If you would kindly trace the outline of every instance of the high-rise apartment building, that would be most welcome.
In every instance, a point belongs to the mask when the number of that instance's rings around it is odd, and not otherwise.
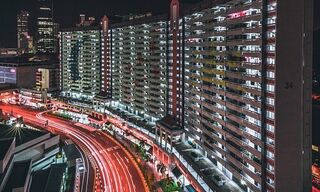
[[[259,191],[302,191],[310,188],[310,113],[310,100],[306,96],[311,93],[308,85],[311,81],[309,76],[311,64],[310,59],[310,32],[309,13],[311,5],[302,1],[288,2],[280,0],[276,1],[232,1],[221,4],[214,4],[206,9],[201,9],[197,12],[192,11],[184,16],[185,26],[186,106],[186,127],[191,138],[195,139],[203,151],[214,158],[218,167],[222,168],[229,177],[240,181],[246,190]],[[294,23],[286,22],[290,19],[295,19]]]
[[[157,18],[158,21],[151,21],[148,23],[137,23],[130,21],[129,22],[111,26],[111,35],[112,41],[110,51],[111,49],[112,73],[112,94],[113,100],[118,102],[116,105],[124,108],[128,111],[146,118],[151,121],[155,121],[165,115],[166,111],[167,91],[167,66],[166,68],[168,47],[167,38],[167,32],[168,22]]]
[[[38,0],[38,5],[37,26],[37,51],[43,53],[54,53],[56,50],[55,45],[55,41],[53,15],[53,4],[52,0]]]
[[[251,0],[205,1],[189,9],[185,8],[179,14],[179,3],[175,0],[171,4],[170,18],[164,19],[149,18],[110,26],[111,35],[112,91],[113,100],[126,109],[137,114],[154,115],[153,102],[154,95],[157,95],[157,106],[161,112],[156,117],[162,117],[168,114],[184,129],[184,136],[174,141],[191,143],[230,179],[236,183],[245,191],[308,191],[311,186],[311,119],[311,79],[312,3],[301,0],[290,1],[282,0]],[[156,66],[161,72],[154,77],[151,69]],[[169,139],[172,144],[173,138],[164,137],[159,135],[160,140]],[[155,56],[150,48],[155,40]],[[155,31],[159,32],[158,37],[152,40]],[[158,83],[153,90],[153,77]],[[162,93],[167,93],[163,100]]]
[[[32,43],[33,39],[30,35],[29,30],[29,16],[30,18],[29,12],[25,11],[21,11],[18,15],[17,13],[17,38],[18,48],[20,49],[24,49],[22,50],[27,51],[31,48],[32,48]]]
[[[106,16],[104,16],[101,21],[101,91],[101,95],[108,99],[112,98],[112,80],[111,76],[112,71],[111,66],[111,53],[110,49],[111,41],[111,35],[109,32],[109,18]],[[82,23],[82,18],[81,21]]]
[[[111,35],[109,32],[109,20],[107,16],[104,16],[101,21],[100,26],[96,26],[94,22],[95,19],[89,19],[87,22],[84,15],[80,15],[80,24],[77,24],[77,28],[63,29],[60,35],[60,41],[59,45],[60,51],[61,89],[64,96],[79,99],[89,100],[99,95],[107,99],[111,99],[111,80],[110,45]]]
[[[168,85],[167,114],[171,116],[179,125],[181,127],[183,126],[184,118],[184,57],[184,38],[183,40],[184,32],[184,27],[183,20],[180,14],[180,5],[179,0],[172,0],[170,6],[170,12],[168,32],[168,45],[169,49],[167,66],[168,78]]]
[[[60,53],[61,83],[61,90],[64,96],[80,99],[91,99],[100,92],[101,88],[101,31],[99,27],[86,27],[88,28],[83,28],[65,29],[61,31],[60,38]]]
[[[190,8],[180,9],[179,0],[172,0],[170,8],[170,17],[164,16],[150,17],[109,25],[107,18],[102,19],[103,29],[88,27],[62,31],[60,46],[61,52],[62,90],[66,95],[79,98],[91,98],[102,90],[108,89],[115,106],[145,118],[150,121],[161,119],[156,126],[156,145],[168,154],[166,158],[176,157],[175,163],[180,162],[183,167],[191,158],[180,158],[188,153],[174,148],[183,143],[192,146],[192,151],[196,151],[222,173],[244,191],[311,191],[311,104],[312,30],[312,2],[301,0],[243,0],[205,1]],[[209,175],[210,170],[187,166],[182,172],[190,171],[190,175],[199,183],[203,191],[215,191],[218,187],[212,180],[218,175]]]

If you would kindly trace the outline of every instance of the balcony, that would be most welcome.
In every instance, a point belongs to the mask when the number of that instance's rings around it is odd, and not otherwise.
[[[231,180],[225,177],[223,173],[219,170],[215,164],[206,157],[202,155],[200,151],[194,148],[187,143],[181,142],[180,143],[176,143],[173,152],[175,159],[180,162],[191,175],[198,181],[205,191],[223,191],[221,192],[237,191],[241,192],[244,191]],[[218,186],[217,179],[216,181],[217,176],[221,177],[222,179],[226,181],[224,185]]]

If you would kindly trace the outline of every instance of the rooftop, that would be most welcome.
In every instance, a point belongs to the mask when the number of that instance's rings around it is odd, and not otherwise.
[[[156,123],[158,123],[168,130],[171,131],[181,131],[182,129],[174,118],[170,115],[167,115],[161,119]]]
[[[74,144],[71,144],[63,146],[63,150],[65,153],[68,160],[74,160],[78,158],[81,158],[81,155],[79,151],[75,145]]]
[[[61,29],[62,34],[63,32],[67,32],[82,31],[96,30],[100,30],[100,26],[83,26],[79,27],[74,27]]]
[[[109,96],[110,95],[106,92],[100,91],[102,92],[98,92],[100,93],[94,97],[94,100],[106,100],[110,99]]]
[[[0,87],[0,91],[7,91],[17,89],[16,85],[12,84],[4,83],[3,85],[1,82]]]
[[[31,164],[31,160],[26,160],[28,161],[15,162],[13,165],[10,176],[7,181],[3,191],[13,191],[13,189],[18,188],[24,187],[29,174],[30,174]]]
[[[224,176],[224,174],[218,168],[215,164],[206,157],[197,149],[196,149],[188,143],[182,142],[180,142],[175,145],[177,150],[182,155],[184,159],[199,175],[209,186],[212,189],[223,192],[232,192],[237,191],[241,192],[244,190],[239,186],[233,181]],[[223,178],[227,182],[223,185],[219,187],[216,178],[217,177]]]
[[[53,56],[45,55],[32,55],[26,54],[28,55],[15,56],[1,57],[0,60],[0,66],[14,67],[27,66],[31,66],[29,65],[36,66],[40,66],[47,65],[58,64],[58,62],[57,57]]]
[[[60,192],[63,175],[67,166],[64,162],[63,164],[54,164],[50,166],[50,168],[44,170],[40,170],[33,173],[32,178],[32,182],[30,187],[30,191],[37,191],[56,192]]]
[[[13,126],[11,126],[0,124],[0,139],[16,138],[16,146],[18,146],[28,142],[44,135],[49,134],[46,132],[25,128],[23,127],[17,128]]]
[[[14,141],[14,138],[8,138],[6,139],[0,139],[0,160],[4,160],[3,159],[7,153],[7,152]]]

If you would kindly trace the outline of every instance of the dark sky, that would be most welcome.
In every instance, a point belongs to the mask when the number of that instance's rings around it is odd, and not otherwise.
[[[320,2],[319,0],[315,0],[314,3],[314,30],[315,28],[314,37],[314,71],[318,74],[320,74]]]
[[[103,14],[112,15],[125,15],[131,13],[142,13],[150,11],[154,14],[168,12],[170,0],[54,0],[54,9],[55,21],[61,24],[61,28],[72,27],[78,21],[80,13],[84,13],[89,16],[95,16],[98,20]],[[31,16],[35,17],[36,4],[37,0],[0,0],[0,47],[16,47],[16,14],[21,10],[27,10],[31,12]],[[316,18],[320,18],[320,2],[319,0],[315,0],[316,14]],[[202,1],[200,0],[181,0],[182,3],[192,3]],[[315,23],[317,29],[320,30],[320,19]]]
[[[89,16],[95,16],[98,20],[103,14],[112,15],[125,15],[131,13],[142,13],[150,11],[155,14],[167,12],[169,8],[169,0],[54,0],[54,18],[56,22],[60,23],[63,28],[68,27],[74,26],[78,19],[80,13],[84,13]],[[16,14],[21,10],[27,10],[31,12],[31,16],[35,17],[36,4],[37,0],[1,0],[0,7],[0,47],[16,47]]]

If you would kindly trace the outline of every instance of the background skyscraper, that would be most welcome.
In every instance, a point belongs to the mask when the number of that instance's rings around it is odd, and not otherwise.
[[[56,50],[54,46],[55,45],[54,36],[54,32],[53,13],[52,9],[53,7],[52,0],[38,0],[38,6],[37,27],[37,50],[38,52],[47,53],[54,53]]]
[[[53,24],[53,52],[56,53],[58,52],[58,49],[59,45],[58,47],[59,42],[58,39],[60,28],[60,24],[55,22]]]
[[[29,12],[25,11],[21,11],[17,16],[17,38],[18,48],[21,49],[28,49],[28,42],[30,38],[29,33]]]

